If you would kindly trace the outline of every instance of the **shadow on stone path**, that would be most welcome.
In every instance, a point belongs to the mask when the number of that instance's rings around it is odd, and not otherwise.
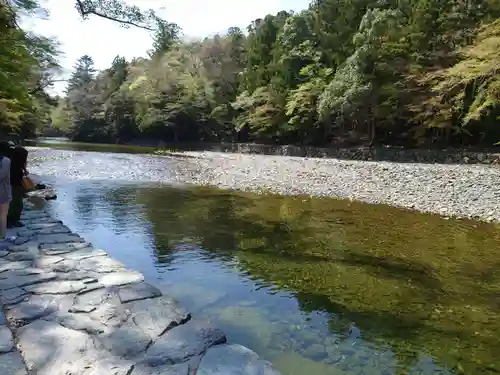
[[[0,311],[0,374],[11,375],[235,375],[280,375],[268,362],[260,359],[256,353],[238,344],[227,344],[225,334],[208,321],[198,318],[194,318],[173,299],[163,295],[159,289],[145,282],[142,274],[128,269],[89,243],[43,211],[35,210],[28,203],[22,218],[25,227],[12,233],[18,236],[14,244],[0,244],[0,301],[3,313]]]

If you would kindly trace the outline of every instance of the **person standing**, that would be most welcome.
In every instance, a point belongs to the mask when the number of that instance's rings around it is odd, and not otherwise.
[[[0,145],[0,239],[5,239],[7,231],[7,218],[9,209],[9,205],[11,201],[12,197],[12,193],[10,177],[11,164],[11,160],[9,157],[11,153],[11,148],[7,142],[1,142]]]
[[[23,200],[25,193],[23,182],[23,179],[26,174],[26,168],[28,152],[23,146],[16,146],[12,153],[10,173],[10,179],[12,190],[12,199],[10,203],[8,211],[7,224],[8,228],[21,227],[24,225],[20,222],[21,215],[23,208]]]

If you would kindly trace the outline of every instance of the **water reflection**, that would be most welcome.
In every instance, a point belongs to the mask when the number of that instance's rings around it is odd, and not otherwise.
[[[203,188],[179,188],[111,182],[76,182],[57,179],[58,201],[50,203],[50,209],[71,227],[127,265],[144,273],[148,279],[175,296],[193,312],[214,319],[227,332],[230,339],[248,346],[276,364],[285,375],[382,374],[421,374],[442,373],[493,374],[499,371],[500,306],[497,298],[500,291],[500,231],[493,225],[450,220],[393,209],[341,201],[295,197],[262,196]]]

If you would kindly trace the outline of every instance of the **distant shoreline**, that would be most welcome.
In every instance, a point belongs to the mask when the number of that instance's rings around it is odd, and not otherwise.
[[[315,147],[288,145],[276,145],[249,143],[194,143],[170,144],[149,140],[118,144],[71,142],[68,138],[60,137],[42,138],[34,140],[26,140],[26,146],[41,144],[53,145],[69,143],[97,148],[106,146],[119,148],[136,147],[154,148],[158,154],[168,154],[172,152],[191,152],[215,152],[249,154],[282,156],[305,157],[324,158],[346,160],[373,161],[384,161],[408,163],[469,164],[500,164],[500,148],[483,149],[469,148],[448,148],[444,149],[408,148],[391,146],[363,147]]]

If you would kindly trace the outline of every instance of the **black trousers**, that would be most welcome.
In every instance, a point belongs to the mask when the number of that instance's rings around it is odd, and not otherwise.
[[[21,214],[23,209],[23,199],[25,191],[23,186],[17,186],[12,185],[12,199],[9,206],[7,221],[8,224],[14,224],[20,221]]]

